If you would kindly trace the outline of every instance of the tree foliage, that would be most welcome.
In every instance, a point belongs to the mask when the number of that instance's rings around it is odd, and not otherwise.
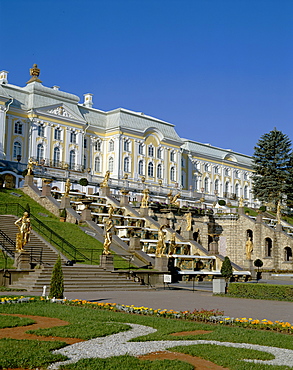
[[[82,186],[87,186],[88,184],[88,180],[86,178],[82,178],[79,180],[79,184]]]
[[[52,271],[50,287],[50,292],[49,296],[52,298],[54,297],[57,299],[63,299],[64,287],[63,272],[62,270],[61,259],[60,255],[59,255],[55,264]]]
[[[233,269],[231,263],[231,262],[228,256],[226,256],[222,264],[221,270],[221,274],[225,279],[227,282],[233,275]]]
[[[292,191],[293,180],[290,177],[290,173],[293,173],[292,164],[293,166],[293,159],[291,149],[291,142],[288,136],[279,131],[275,127],[275,129],[266,134],[262,135],[254,149],[255,149],[253,157],[253,169],[255,173],[252,178],[253,180],[253,192],[255,197],[261,201],[264,202],[277,204],[278,200],[282,201],[284,197],[289,195]]]

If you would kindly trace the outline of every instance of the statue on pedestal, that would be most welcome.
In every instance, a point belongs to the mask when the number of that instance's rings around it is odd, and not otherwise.
[[[172,194],[172,190],[170,190],[170,191],[167,195],[167,196],[169,199],[169,204],[171,205],[180,206],[180,204],[178,200],[178,199],[181,195],[181,194],[179,191],[174,197]]]
[[[239,199],[239,207],[243,207],[244,205],[244,199],[242,195]]]
[[[173,233],[170,240],[169,249],[169,253],[167,254],[172,255],[176,252],[176,242],[175,233]]]
[[[101,189],[102,187],[106,187],[108,186],[108,182],[110,177],[110,171],[108,171],[110,170],[106,171],[106,173],[104,177],[104,179],[102,183],[100,185]]]
[[[141,208],[148,208],[149,194],[149,189],[147,188],[143,190],[143,197],[141,201]]]
[[[163,231],[164,225],[160,227],[158,233],[158,241],[156,247],[155,255],[156,257],[160,257],[165,253],[166,247],[165,241],[166,233]]]
[[[27,169],[27,175],[32,175],[33,173],[33,166],[38,164],[36,163],[38,162],[34,162],[31,157],[28,162]]]
[[[105,235],[103,247],[103,255],[111,255],[110,248],[112,241],[112,232],[113,224],[112,219],[108,219],[105,225]]]
[[[246,258],[247,260],[251,260],[251,254],[253,251],[253,242],[251,241],[251,237],[248,237],[248,239],[245,246],[246,250]]]
[[[24,250],[23,247],[29,242],[30,238],[31,227],[30,220],[28,212],[24,212],[23,216],[16,221],[15,220],[15,224],[19,229],[19,233],[17,233],[16,238],[16,249],[19,253],[20,252]]]
[[[192,229],[192,213],[190,212],[186,214],[185,216],[187,223],[186,231],[187,229],[187,231],[191,231]]]
[[[69,196],[69,194],[71,186],[71,185],[69,177],[66,181],[65,185],[65,189],[64,196],[67,197]]]

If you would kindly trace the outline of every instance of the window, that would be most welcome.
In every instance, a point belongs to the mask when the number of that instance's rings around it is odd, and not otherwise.
[[[204,181],[204,191],[205,193],[209,193],[209,179],[207,176]]]
[[[175,168],[173,165],[170,170],[170,179],[171,181],[175,181]]]
[[[114,141],[112,140],[110,140],[109,145],[109,150],[110,152],[114,151]]]
[[[225,168],[224,173],[225,176],[229,176],[230,172],[228,168]]]
[[[230,185],[228,180],[225,184],[225,193],[229,194],[227,193],[229,193],[229,189]]]
[[[44,149],[43,144],[38,144],[37,147],[37,162],[41,163],[39,162],[44,159]]]
[[[149,157],[153,157],[154,155],[154,148],[151,144],[148,148],[148,155]]]
[[[76,144],[76,136],[77,136],[75,132],[70,132],[70,143]]]
[[[95,172],[101,172],[101,162],[100,157],[96,157],[95,160]]]
[[[114,166],[114,162],[113,157],[110,157],[109,159],[108,166],[108,170],[111,172],[113,172]]]
[[[265,241],[265,256],[268,257],[272,257],[272,242],[271,238],[266,238]]]
[[[124,143],[124,151],[129,152],[130,150],[130,141],[129,140],[125,140]]]
[[[235,193],[238,198],[240,195],[240,187],[238,183],[235,185]]]
[[[247,199],[248,199],[248,187],[246,184],[244,187],[244,198]]]
[[[76,154],[74,150],[72,150],[70,151],[69,160],[69,167],[70,169],[74,169],[75,165],[76,158]]]
[[[244,173],[244,180],[248,180],[248,173]]]
[[[219,181],[220,180],[216,179],[214,185],[214,190],[217,192],[219,192]]]
[[[240,176],[239,172],[237,169],[235,172],[235,178],[238,178],[239,180]]]
[[[154,167],[152,162],[151,161],[148,165],[148,176],[150,177],[154,177]]]
[[[292,261],[292,249],[289,247],[285,247],[284,250],[284,257],[285,261]]]
[[[44,137],[44,126],[45,125],[41,124],[39,125],[38,126],[38,136],[43,137]]]
[[[83,168],[86,169],[87,167],[87,157],[85,154],[83,157]]]
[[[205,172],[209,172],[209,164],[205,164],[204,166],[204,170]]]
[[[138,174],[140,175],[144,175],[144,165],[143,160],[140,160],[138,164]]]
[[[171,151],[170,154],[170,161],[175,162],[175,151]]]
[[[95,147],[95,151],[101,151],[101,141],[96,141],[95,144],[94,149]]]
[[[21,143],[17,141],[14,143],[13,150],[13,158],[15,158],[16,159],[21,157],[21,150],[22,152]]]
[[[158,164],[157,169],[157,178],[162,179],[162,165],[160,164]]]
[[[219,174],[219,167],[217,166],[214,167],[214,172],[215,174]]]
[[[55,167],[59,167],[60,165],[60,151],[59,147],[55,147],[54,149],[53,156],[53,166]]]
[[[60,142],[61,138],[61,130],[60,128],[56,128],[54,131],[54,138],[55,140],[59,140]]]
[[[129,169],[129,158],[127,157],[125,158],[124,159],[124,172],[130,172]]]
[[[181,158],[181,165],[183,169],[185,166],[185,159],[183,158]]]
[[[22,131],[23,127],[22,123],[18,122],[16,122],[14,128],[14,132],[15,134],[19,134],[22,135],[23,131],[23,129]]]
[[[84,138],[84,148],[87,148],[87,138]]]
[[[195,190],[198,190],[198,177],[196,174],[194,177],[194,186]]]
[[[138,147],[138,153],[141,155],[145,154],[144,153],[144,147],[142,143],[140,143]]]
[[[158,159],[162,159],[163,155],[163,149],[162,148],[158,148],[157,153],[157,157]]]

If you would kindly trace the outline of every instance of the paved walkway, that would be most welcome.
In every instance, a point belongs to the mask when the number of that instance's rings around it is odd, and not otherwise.
[[[281,320],[293,323],[293,302],[271,301],[221,297],[217,296],[213,296],[211,292],[184,290],[175,290],[160,290],[138,291],[116,291],[80,292],[76,293],[72,292],[65,293],[66,299],[81,299],[93,301],[117,303],[128,305],[143,306],[156,309],[171,309],[179,311],[199,309],[217,309],[224,311],[225,315],[233,317],[250,317],[256,319]],[[28,294],[25,292],[0,292],[1,296]]]

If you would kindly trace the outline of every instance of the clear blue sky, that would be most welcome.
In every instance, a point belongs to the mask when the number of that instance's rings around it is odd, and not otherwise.
[[[179,136],[252,155],[254,147],[260,136],[276,127],[293,139],[293,0],[287,0],[82,0],[49,0],[32,1],[28,0],[0,0],[1,21],[0,70],[9,70],[9,82],[23,87],[29,78],[29,68],[36,62],[41,70],[41,79],[45,86],[59,85],[62,90],[74,93],[83,100],[83,93],[93,93],[94,107],[105,111],[120,107],[142,112],[174,124]]]

